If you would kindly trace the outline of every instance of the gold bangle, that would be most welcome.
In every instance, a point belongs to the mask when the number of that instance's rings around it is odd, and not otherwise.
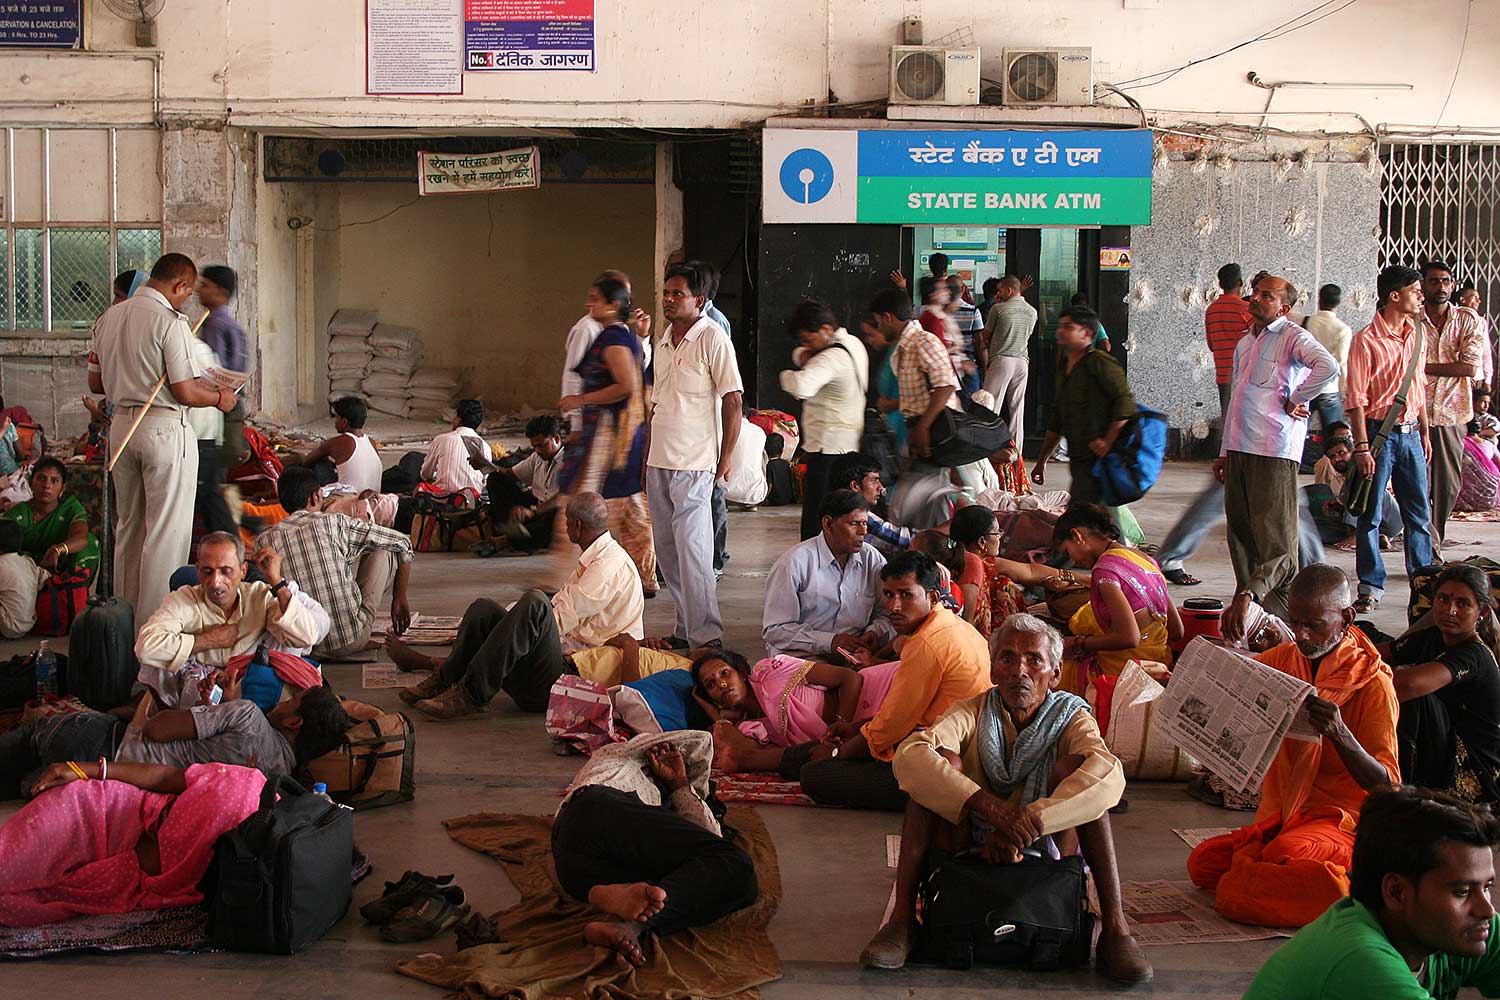
[[[80,779],[89,780],[88,776],[76,762],[70,760],[65,763]]]

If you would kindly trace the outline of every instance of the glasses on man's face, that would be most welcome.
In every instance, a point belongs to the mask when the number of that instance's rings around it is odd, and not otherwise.
[[[1003,532],[997,529],[986,533],[983,537],[990,538],[999,538],[1003,537]]]

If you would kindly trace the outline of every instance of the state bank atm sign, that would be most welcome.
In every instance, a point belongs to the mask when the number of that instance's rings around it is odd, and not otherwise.
[[[1026,226],[1148,225],[1151,217],[1152,133],[1148,130],[1077,131],[839,130],[782,128],[765,130],[763,141],[763,216],[766,223],[859,223]]]

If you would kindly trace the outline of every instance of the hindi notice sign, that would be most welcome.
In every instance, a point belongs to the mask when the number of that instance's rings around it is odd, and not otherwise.
[[[464,0],[464,66],[471,71],[554,70],[595,70],[595,0]]]
[[[46,0],[42,2],[24,2],[20,0],[4,0],[0,5],[0,48],[43,48],[74,49],[81,48],[83,21],[83,0]]]
[[[463,94],[462,53],[462,0],[366,0],[367,93],[400,95]]]
[[[1307,723],[1302,704],[1315,689],[1309,684],[1251,658],[1216,645],[1201,636],[1193,639],[1177,660],[1153,721],[1153,727],[1172,743],[1191,754],[1237,793],[1258,790],[1284,738],[1318,741],[1322,737]]]
[[[502,152],[486,153],[458,153],[418,152],[419,195],[487,192],[539,188],[539,152],[537,147],[531,146]]]

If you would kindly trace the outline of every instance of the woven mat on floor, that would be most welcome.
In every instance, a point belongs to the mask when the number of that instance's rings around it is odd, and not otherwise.
[[[31,928],[0,928],[0,957],[15,959],[33,959],[80,952],[114,953],[141,950],[160,950],[184,952],[213,951],[207,936],[207,912],[200,904],[156,910],[79,917]]]
[[[720,801],[727,803],[756,803],[801,806],[816,806],[815,802],[803,792],[800,782],[785,780],[774,774],[758,772],[717,773],[713,775],[714,790]]]
[[[758,1000],[760,986],[781,976],[780,962],[766,929],[782,898],[776,850],[761,818],[747,806],[731,806],[723,823],[738,832],[738,842],[754,860],[761,894],[753,905],[710,925],[654,939],[646,967],[636,970],[610,949],[587,946],[582,940],[583,927],[599,913],[565,895],[557,883],[550,850],[551,818],[483,813],[448,820],[444,824],[454,841],[496,858],[521,893],[522,902],[494,917],[501,943],[481,945],[448,955],[425,955],[397,964],[398,972],[466,996],[523,1000],[563,997],[644,1000],[668,996]]]

